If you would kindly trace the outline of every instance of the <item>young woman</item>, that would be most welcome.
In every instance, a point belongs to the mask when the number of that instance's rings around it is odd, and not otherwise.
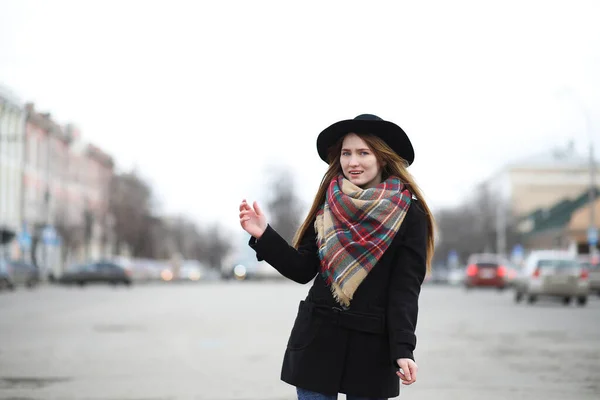
[[[249,244],[256,252],[258,260],[265,260],[287,278],[300,283],[313,282],[306,298],[300,304],[284,357],[281,379],[297,388],[298,399],[336,399],[339,393],[345,393],[348,399],[385,399],[399,395],[399,378],[405,386],[416,382],[418,368],[413,356],[420,289],[433,255],[434,220],[420,190],[407,169],[414,159],[413,147],[407,135],[398,125],[369,114],[363,114],[353,119],[340,121],[327,128],[317,138],[317,148],[320,158],[329,165],[308,215],[298,231],[292,248],[267,222],[266,217],[255,201],[251,207],[244,199],[240,206],[240,221],[242,228],[252,236]]]

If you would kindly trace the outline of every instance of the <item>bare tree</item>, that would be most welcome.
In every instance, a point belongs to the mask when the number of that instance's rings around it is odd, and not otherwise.
[[[232,246],[229,240],[229,235],[217,224],[209,225],[202,229],[194,222],[190,219],[183,216],[176,216],[178,217],[166,218],[163,221],[164,229],[160,241],[167,244],[169,257],[176,253],[185,259],[193,259],[205,261],[211,267],[216,268],[220,268],[223,261],[231,250]]]
[[[163,221],[159,218],[146,213],[140,225],[142,229],[142,234],[138,234],[133,237],[133,241],[130,244],[133,257],[139,257],[155,259],[159,257],[161,248],[160,243],[163,239],[161,226]]]
[[[439,235],[439,239],[436,245],[436,250],[434,256],[436,262],[444,262],[450,251],[452,250],[456,251],[461,259],[467,257],[469,253],[473,251],[473,248],[479,246],[471,241],[474,239],[474,222],[475,216],[473,211],[469,206],[464,205],[451,209],[442,210],[436,214],[436,221]]]
[[[150,186],[134,172],[116,175],[112,180],[112,187],[110,192],[109,213],[114,217],[113,226],[118,251],[121,244],[126,244],[129,248],[133,257],[156,258],[171,258],[176,252],[184,258],[203,260],[207,261],[211,267],[218,268],[231,249],[231,244],[228,239],[228,235],[217,225],[212,225],[202,230],[188,218],[181,216],[173,218],[159,217],[153,214],[152,209],[153,196]]]
[[[84,230],[82,226],[79,226],[71,222],[67,211],[63,206],[57,210],[55,218],[55,228],[62,242],[61,251],[61,260],[63,265],[67,260],[71,251],[75,250],[84,244]]]
[[[227,234],[219,225],[215,223],[208,226],[199,234],[200,240],[196,241],[195,246],[196,254],[200,256],[199,259],[206,261],[211,268],[221,269],[224,260],[232,248],[232,244],[230,240],[231,235]]]
[[[109,205],[111,213],[114,217],[114,229],[116,237],[117,246],[124,244],[128,245],[134,257],[151,257],[153,252],[152,234],[157,223],[151,212],[152,200],[152,191],[149,185],[135,172],[116,175],[111,182],[110,200]]]
[[[509,213],[508,207],[484,186],[479,186],[473,196],[457,207],[445,209],[436,213],[436,221],[440,238],[436,246],[435,261],[443,263],[451,250],[456,251],[464,263],[470,254],[482,252],[498,252],[496,239],[498,234],[496,223],[497,213],[499,208],[504,212]],[[520,238],[515,224],[510,217],[506,233],[506,243],[509,249],[516,244]]]
[[[173,220],[170,227],[170,232],[175,250],[185,258],[198,258],[198,254],[196,254],[196,243],[202,240],[201,236],[195,223],[184,217],[180,216]]]
[[[287,169],[275,169],[269,183],[269,191],[271,195],[267,204],[271,220],[271,224],[284,239],[290,244],[301,223],[302,204],[296,194],[295,189],[295,181],[292,173]]]

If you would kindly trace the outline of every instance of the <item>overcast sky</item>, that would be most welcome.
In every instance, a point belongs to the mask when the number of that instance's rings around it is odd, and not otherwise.
[[[362,1],[84,1],[58,1],[0,0],[0,83],[12,89],[23,101],[34,101],[38,110],[51,112],[60,123],[72,122],[80,127],[83,137],[114,156],[120,169],[136,166],[154,187],[165,212],[186,214],[200,222],[217,220],[233,230],[239,228],[237,206],[242,198],[266,202],[265,181],[270,165],[284,165],[294,172],[300,197],[308,205],[326,168],[316,154],[316,137],[329,123],[371,112],[402,126],[412,139],[417,157],[411,169],[435,209],[459,203],[476,183],[490,176],[507,162],[575,140],[577,149],[585,154],[591,135],[585,126],[584,108],[589,114],[596,146],[600,155],[600,1]]]

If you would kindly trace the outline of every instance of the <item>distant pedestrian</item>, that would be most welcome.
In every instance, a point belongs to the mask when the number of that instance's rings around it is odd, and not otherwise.
[[[409,138],[398,125],[369,114],[363,114],[353,119],[340,121],[321,132],[317,139],[317,148],[320,158],[329,164],[308,215],[298,231],[292,248],[267,222],[267,218],[255,201],[251,206],[244,199],[240,206],[240,224],[252,236],[249,245],[256,251],[257,259],[266,261],[286,277],[299,283],[313,282],[306,298],[300,302],[297,315],[284,356],[281,379],[297,388],[298,399],[324,400],[337,398],[338,393],[345,393],[348,399],[385,399],[399,395],[400,379],[406,386],[415,382],[418,370],[414,355],[420,289],[433,255],[434,243],[434,219],[421,191],[407,169],[414,159],[414,150]]]

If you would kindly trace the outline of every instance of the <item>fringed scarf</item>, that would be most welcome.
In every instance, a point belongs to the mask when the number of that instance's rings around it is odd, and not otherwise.
[[[323,207],[317,214],[315,225],[321,265],[320,272],[331,289],[335,300],[343,306],[348,307],[356,290],[388,248],[401,225],[412,200],[412,195],[398,177],[391,177],[374,188],[362,189],[340,175],[332,180],[329,185]]]

